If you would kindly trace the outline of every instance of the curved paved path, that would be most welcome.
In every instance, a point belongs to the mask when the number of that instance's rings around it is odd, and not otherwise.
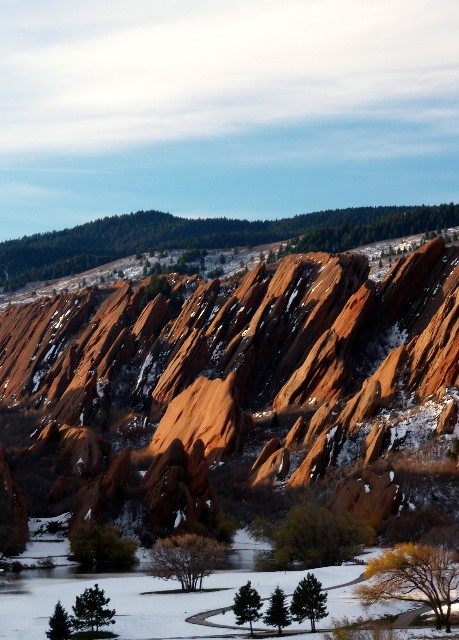
[[[240,626],[219,624],[208,620],[213,616],[225,613],[232,610],[232,605],[230,606],[206,611],[195,614],[186,618],[186,622],[199,625],[227,629],[236,629],[240,631],[246,631],[248,628]],[[354,580],[348,582],[326,588],[324,591],[328,591],[360,583],[364,580],[363,573]],[[298,633],[305,633],[304,628],[303,630],[295,631],[284,630],[282,635],[294,635]],[[267,629],[260,629],[254,627],[253,631],[259,633],[266,633]],[[269,600],[269,597],[261,599],[264,600]]]
[[[240,626],[219,624],[208,620],[212,617],[232,610],[232,606],[205,611],[195,614],[186,618],[186,622],[199,625],[217,628],[228,629],[233,629],[246,632],[247,628]],[[399,615],[392,625],[393,629],[405,629],[409,627],[414,619],[420,615],[428,612],[432,609],[426,605],[421,604]],[[329,587],[323,590],[328,591],[356,584],[364,581],[364,575],[363,573],[352,581]],[[304,630],[294,631],[285,629],[282,635],[293,635],[306,632]],[[253,631],[259,633],[264,633],[267,629],[254,628]],[[221,636],[212,636],[215,638],[233,637],[223,635]],[[330,631],[329,629],[320,629],[321,632]],[[264,598],[261,600],[267,600],[270,598]]]
[[[429,606],[421,604],[421,605],[400,614],[394,622],[392,626],[393,629],[404,629],[408,628],[413,620],[417,617],[432,610]]]

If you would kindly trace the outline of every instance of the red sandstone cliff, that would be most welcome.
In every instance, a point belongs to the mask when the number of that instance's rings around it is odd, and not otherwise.
[[[228,282],[179,279],[174,286],[189,289],[181,311],[172,319],[169,302],[160,294],[144,307],[146,281],[122,282],[105,290],[94,288],[10,308],[0,315],[0,406],[27,413],[32,425],[21,443],[37,463],[50,466],[50,501],[66,495],[80,520],[103,513],[118,478],[125,489],[137,482],[151,527],[169,528],[184,516],[200,521],[208,521],[217,505],[207,475],[208,466],[245,453],[247,441],[257,440],[247,471],[247,485],[268,487],[279,481],[296,489],[319,479],[355,441],[354,463],[369,465],[400,441],[400,420],[389,413],[407,403],[421,404],[434,395],[444,399],[443,419],[438,418],[438,432],[451,435],[457,422],[457,403],[449,389],[459,386],[459,250],[437,239],[396,263],[381,282],[368,281],[368,262],[363,255],[306,254],[286,257],[274,266],[259,265],[239,280]],[[292,430],[266,431],[265,439],[249,417],[254,411],[273,409]],[[8,446],[6,430],[0,437]],[[140,482],[139,468],[147,472]],[[138,449],[127,455],[126,446]]]

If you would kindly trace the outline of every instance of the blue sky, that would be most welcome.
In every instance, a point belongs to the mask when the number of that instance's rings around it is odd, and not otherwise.
[[[13,2],[0,0],[0,76],[2,80],[0,111],[0,240],[73,225],[99,217],[144,209],[159,209],[179,215],[273,218],[322,209],[364,205],[434,203],[459,201],[459,3],[455,0],[278,0],[138,0],[134,3],[104,0],[63,3],[53,0]]]

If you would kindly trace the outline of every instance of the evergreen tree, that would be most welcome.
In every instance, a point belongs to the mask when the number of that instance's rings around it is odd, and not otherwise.
[[[249,580],[246,585],[242,586],[236,594],[234,600],[233,611],[236,617],[236,623],[239,625],[249,622],[250,626],[250,634],[253,638],[253,632],[252,623],[260,619],[261,615],[260,610],[262,606],[261,598],[256,590],[251,587],[251,583]]]
[[[311,621],[311,631],[315,633],[315,622],[327,616],[327,611],[326,607],[327,595],[322,589],[322,583],[312,574],[307,572],[307,576],[300,581],[293,594],[290,611],[294,620],[300,623],[307,618]]]
[[[280,636],[282,633],[282,628],[289,626],[291,624],[291,620],[288,607],[286,603],[286,597],[284,592],[278,585],[271,595],[268,608],[263,619],[266,624],[270,626],[277,627]]]
[[[95,584],[94,588],[86,588],[82,595],[76,597],[75,605],[72,608],[74,615],[71,622],[76,630],[90,630],[91,632],[98,631],[100,627],[115,624],[113,617],[117,611],[105,608],[111,599],[105,596],[104,590],[99,589],[98,584]]]
[[[58,601],[53,614],[49,620],[49,629],[46,633],[47,638],[50,640],[69,640],[71,636],[71,630],[72,626],[70,617],[62,605],[60,601]]]

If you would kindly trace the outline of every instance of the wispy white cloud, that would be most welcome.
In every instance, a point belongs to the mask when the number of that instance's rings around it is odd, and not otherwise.
[[[16,204],[33,202],[37,202],[42,200],[46,201],[63,197],[69,198],[72,195],[70,191],[58,188],[45,187],[41,185],[34,184],[29,181],[18,181],[14,180],[0,183],[0,199],[3,204]]]
[[[120,0],[68,4],[51,0],[33,4],[31,0],[21,4],[1,3],[0,76],[3,85],[0,100],[0,154],[51,151],[100,151],[133,144],[239,132],[256,125],[359,114],[384,113],[386,117],[435,118],[438,125],[446,129],[458,121],[458,109],[452,106],[459,93],[458,53],[459,7],[457,0],[286,0],[282,3],[265,0],[155,0],[138,0],[133,5]],[[441,110],[442,97],[448,98],[448,109]],[[430,103],[430,112],[422,107],[423,100]]]

